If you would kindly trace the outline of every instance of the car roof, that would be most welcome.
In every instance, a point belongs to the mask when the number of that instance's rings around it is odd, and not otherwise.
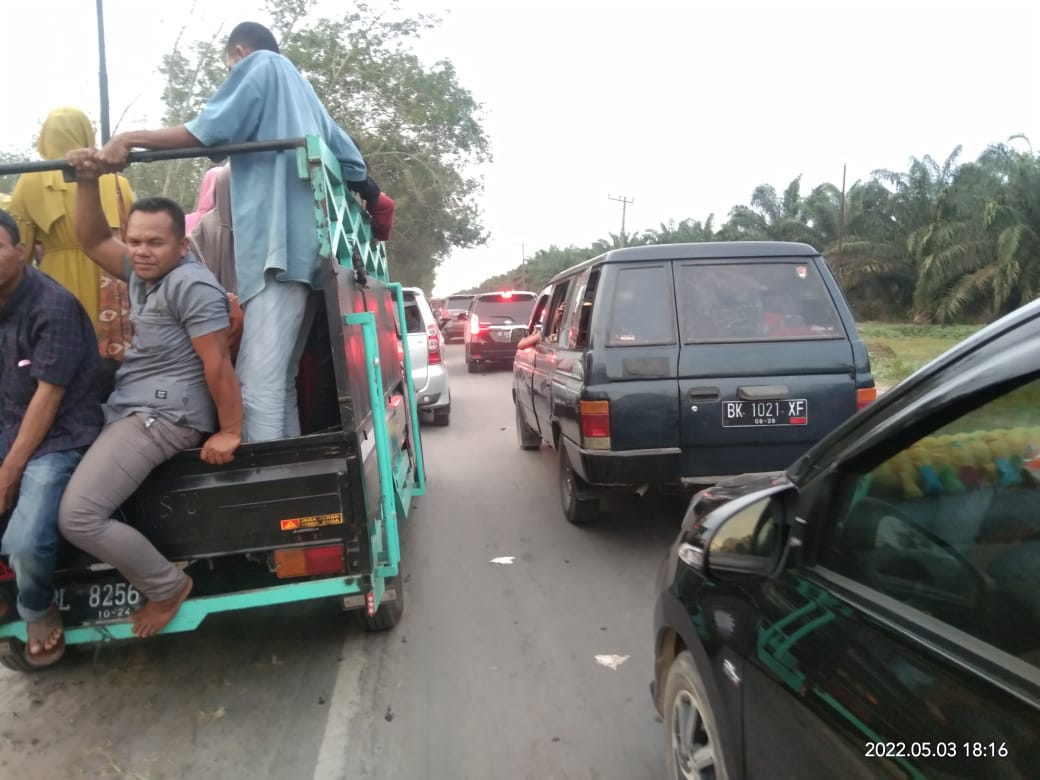
[[[796,242],[764,241],[719,241],[713,242],[658,244],[613,249],[562,271],[552,278],[552,282],[573,274],[589,266],[610,263],[628,263],[645,261],[723,259],[787,259],[795,257],[808,258],[820,256],[820,252],[808,244]]]

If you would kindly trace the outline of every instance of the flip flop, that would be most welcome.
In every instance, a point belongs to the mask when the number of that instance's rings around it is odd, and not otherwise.
[[[56,607],[51,606],[43,618],[27,623],[28,640],[25,645],[25,659],[28,664],[36,668],[43,668],[53,665],[63,657],[65,650],[64,631],[53,647],[49,650],[43,649],[36,653],[30,652],[30,648],[34,642],[38,642],[42,647],[55,629],[63,629],[60,613]]]

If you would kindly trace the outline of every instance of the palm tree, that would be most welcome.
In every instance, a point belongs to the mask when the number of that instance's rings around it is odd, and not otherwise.
[[[732,208],[726,223],[720,231],[719,236],[727,240],[759,240],[800,241],[812,244],[818,243],[814,232],[807,222],[800,193],[801,175],[790,183],[781,197],[771,184],[762,184],[754,188],[749,206],[739,205]]]
[[[1027,151],[1017,150],[1008,143],[990,146],[976,162],[962,167],[951,184],[941,195],[935,220],[911,236],[912,246],[921,258],[915,303],[920,311],[940,321],[950,321],[967,316],[994,318],[1040,295],[1040,160],[1026,140]]]
[[[668,223],[661,223],[659,230],[647,230],[641,235],[642,243],[649,244],[694,243],[712,241],[716,239],[716,232],[714,226],[714,214],[710,214],[704,222],[688,218],[677,223],[673,220]]]

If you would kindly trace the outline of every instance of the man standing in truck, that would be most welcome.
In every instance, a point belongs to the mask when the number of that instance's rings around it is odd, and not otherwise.
[[[244,329],[236,366],[242,385],[245,441],[263,441],[299,435],[295,380],[298,366],[320,297],[311,293],[322,288],[318,238],[314,226],[314,201],[309,182],[299,179],[295,151],[236,154],[231,161],[232,205],[239,300],[245,311]],[[132,148],[159,149],[283,139],[311,135],[320,135],[338,160],[350,188],[361,195],[372,218],[373,233],[380,241],[388,237],[394,204],[367,175],[366,166],[353,140],[334,122],[308,82],[289,60],[281,55],[273,33],[263,25],[247,22],[235,26],[227,40],[226,59],[230,74],[197,117],[184,125],[166,129],[116,134],[97,155],[99,163],[114,171],[124,166]]]
[[[58,510],[63,491],[85,451],[101,430],[102,414],[97,390],[100,362],[92,321],[76,298],[54,280],[26,263],[29,251],[22,242],[17,224],[9,213],[0,210],[0,519],[9,515],[1,546],[15,572],[18,614],[27,624],[26,662],[37,667],[52,665],[63,656],[64,646],[61,618],[55,605],[52,583],[58,539]],[[0,602],[0,612],[10,607]]]
[[[75,233],[87,256],[110,274],[129,283],[133,337],[116,377],[115,389],[104,406],[106,425],[71,477],[59,510],[60,531],[69,542],[118,570],[149,601],[133,615],[133,632],[143,638],[159,632],[173,617],[192,589],[192,579],[168,560],[137,529],[111,518],[121,504],[136,490],[154,468],[180,452],[202,444],[201,459],[212,464],[230,463],[241,441],[242,402],[228,346],[229,298],[210,271],[191,253],[185,231],[185,215],[177,204],[165,198],[141,198],[130,207],[125,244],[114,237],[104,217],[98,187],[99,168],[91,150],[78,150],[67,155],[77,171]]]

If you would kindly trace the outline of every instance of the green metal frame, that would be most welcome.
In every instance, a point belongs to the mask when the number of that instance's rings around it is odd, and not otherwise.
[[[181,606],[176,615],[160,633],[173,633],[193,631],[211,614],[330,597],[339,597],[365,593],[365,576],[333,578],[293,583],[188,600]],[[66,644],[87,643],[135,638],[130,623],[124,620],[69,628],[65,632]],[[0,626],[0,639],[11,638],[27,641],[26,624],[20,620]]]
[[[161,634],[195,630],[209,614],[329,597],[339,597],[372,592],[376,607],[382,603],[385,592],[385,579],[399,574],[400,546],[397,520],[406,518],[413,497],[424,494],[426,483],[410,357],[406,347],[404,351],[406,396],[411,429],[409,439],[414,450],[414,474],[406,452],[392,452],[385,414],[373,413],[376,452],[380,482],[379,514],[369,530],[372,566],[371,575],[305,581],[187,600]],[[395,298],[399,322],[404,323],[402,285],[390,283],[385,245],[374,240],[369,219],[344,181],[339,164],[319,136],[307,136],[305,145],[296,148],[299,178],[311,181],[315,207],[315,220],[322,256],[332,258],[342,266],[359,269],[387,284]],[[360,326],[366,357],[366,369],[373,410],[381,410],[385,403],[375,315],[369,311],[344,316],[345,324]],[[70,628],[65,633],[66,644],[73,644],[134,638],[130,622],[123,621]],[[15,621],[0,625],[0,641],[7,638],[27,639],[25,622]]]

